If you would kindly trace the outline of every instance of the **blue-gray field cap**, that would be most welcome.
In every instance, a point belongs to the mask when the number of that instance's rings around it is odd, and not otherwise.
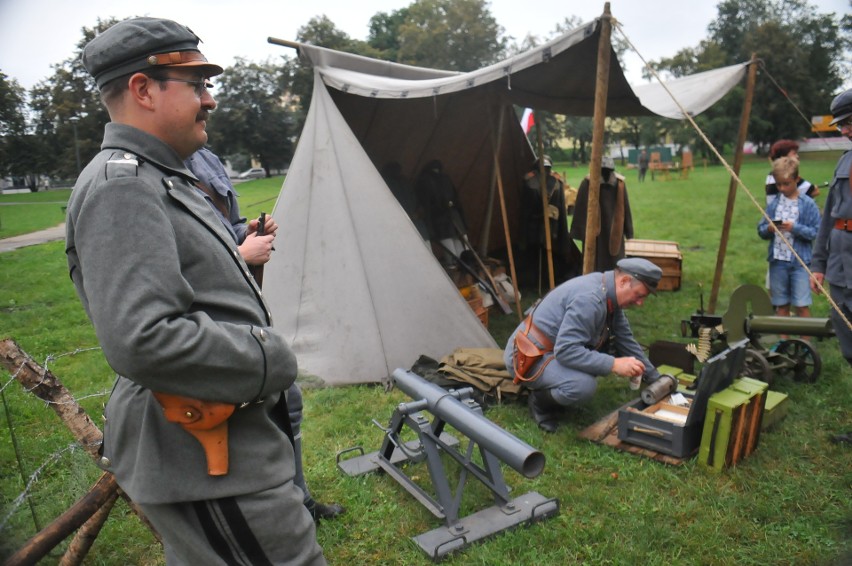
[[[655,293],[659,282],[662,276],[662,269],[650,261],[643,258],[632,257],[623,259],[617,262],[618,269],[632,276],[644,284],[651,293]]]
[[[831,104],[830,108],[833,118],[829,125],[833,126],[852,116],[852,89],[848,89],[834,98]]]
[[[222,67],[208,62],[204,55],[197,49],[200,38],[187,27],[171,20],[146,17],[140,17],[119,22],[98,35],[85,46],[82,56],[82,62],[87,71],[94,77],[99,88],[111,80],[132,73],[169,67],[198,67],[206,77],[210,77],[223,73]]]

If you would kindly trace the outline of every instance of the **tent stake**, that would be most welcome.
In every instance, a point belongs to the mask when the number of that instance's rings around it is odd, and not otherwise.
[[[731,179],[728,193],[726,210],[719,247],[717,254],[717,260],[708,308],[707,312],[711,314],[715,313],[728,241],[738,182],[737,182],[743,159],[743,148],[747,135],[756,79],[757,65],[757,55],[753,52],[747,78],[747,83],[735,153],[733,168],[735,175]]]

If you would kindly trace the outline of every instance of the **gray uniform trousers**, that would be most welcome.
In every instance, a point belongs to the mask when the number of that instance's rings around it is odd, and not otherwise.
[[[305,544],[300,541],[315,540],[313,520],[306,511],[295,520],[291,509],[303,507],[303,491],[290,481],[263,492],[201,501],[163,504],[140,504],[141,509],[158,531],[170,534],[164,541],[166,563],[170,566],[208,566],[229,565],[252,566],[324,566],[326,562],[318,544]]]

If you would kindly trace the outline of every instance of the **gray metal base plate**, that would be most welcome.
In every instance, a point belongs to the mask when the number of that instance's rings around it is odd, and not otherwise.
[[[463,518],[454,527],[441,527],[412,538],[433,561],[439,561],[448,554],[462,549],[476,542],[525,523],[529,523],[559,515],[559,500],[547,498],[536,492],[530,492],[514,499],[505,507],[492,506]]]
[[[341,471],[351,477],[359,476],[379,470],[378,457],[381,451],[376,451],[361,456],[340,460],[337,465]],[[395,449],[389,461],[395,465],[408,459],[401,450]],[[459,440],[450,434],[442,433],[439,438],[449,446],[455,446],[459,444]],[[420,441],[416,439],[405,443],[406,447],[414,452],[420,445]]]

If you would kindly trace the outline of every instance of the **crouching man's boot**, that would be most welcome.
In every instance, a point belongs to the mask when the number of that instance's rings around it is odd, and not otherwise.
[[[542,430],[549,433],[555,433],[558,427],[558,420],[559,410],[563,407],[553,397],[550,389],[542,389],[540,390],[530,390],[528,402],[531,417]]]

